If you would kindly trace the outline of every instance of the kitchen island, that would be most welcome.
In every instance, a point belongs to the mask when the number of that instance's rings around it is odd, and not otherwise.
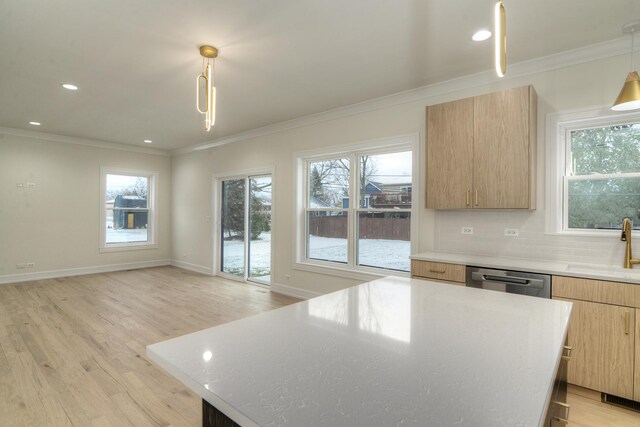
[[[275,310],[148,346],[147,356],[202,397],[206,426],[214,418],[225,421],[221,425],[262,426],[441,426],[456,425],[479,426],[539,426],[544,424],[561,358],[572,303],[455,286],[415,279],[387,277]]]

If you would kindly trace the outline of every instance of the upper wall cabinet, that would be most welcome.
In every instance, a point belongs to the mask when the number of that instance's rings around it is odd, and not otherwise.
[[[426,207],[432,209],[506,208],[513,209],[535,209],[535,173],[537,96],[532,86],[527,86],[427,107],[426,121],[427,125],[427,182]]]

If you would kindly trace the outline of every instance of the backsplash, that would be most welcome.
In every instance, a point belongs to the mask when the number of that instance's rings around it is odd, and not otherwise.
[[[622,267],[625,248],[625,243],[620,240],[619,236],[593,237],[581,237],[545,234],[545,210],[525,211],[509,211],[488,210],[471,212],[465,211],[435,211],[435,222],[434,250],[440,252],[492,256],[511,257],[566,262],[614,265]],[[519,233],[517,237],[504,236],[505,228],[518,229]],[[461,235],[461,227],[473,227],[473,235]],[[637,250],[640,255],[640,247]]]

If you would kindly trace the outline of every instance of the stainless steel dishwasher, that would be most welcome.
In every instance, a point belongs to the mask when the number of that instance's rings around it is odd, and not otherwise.
[[[485,289],[546,298],[551,298],[551,276],[543,274],[523,272],[507,270],[500,270],[468,266],[466,269],[466,286]]]

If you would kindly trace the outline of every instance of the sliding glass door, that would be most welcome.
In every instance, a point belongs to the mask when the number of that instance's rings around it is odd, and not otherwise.
[[[220,203],[221,210],[220,235],[220,272],[241,280],[246,280],[269,285],[271,280],[271,261],[272,179],[271,174],[221,180]]]

